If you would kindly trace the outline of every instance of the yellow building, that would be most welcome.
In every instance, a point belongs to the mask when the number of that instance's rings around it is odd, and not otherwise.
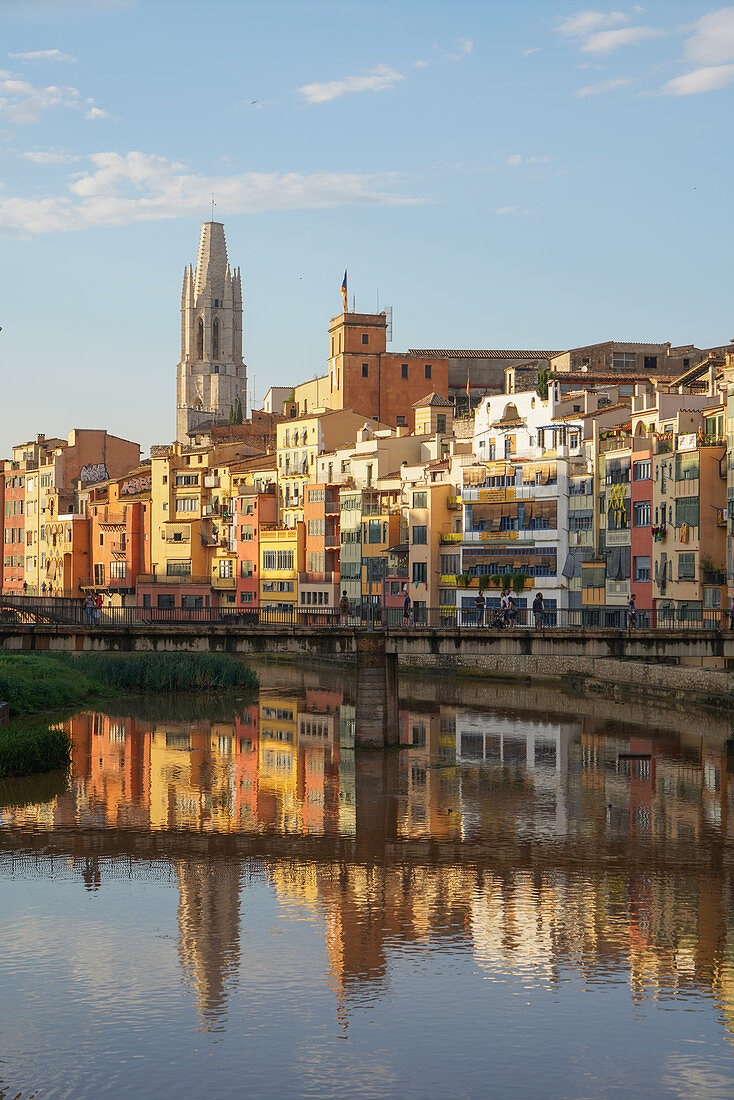
[[[297,603],[298,574],[304,572],[305,552],[305,525],[302,521],[289,528],[260,529],[259,551],[260,583],[260,609],[266,611],[291,612]]]
[[[414,483],[409,492],[409,592],[416,622],[425,621],[427,609],[439,607],[440,558],[442,534],[449,530],[453,517],[451,501],[455,492],[449,481],[435,482],[427,480],[422,483]],[[456,590],[442,590],[443,599],[447,599],[447,592]]]
[[[317,481],[316,463],[318,455],[355,441],[359,430],[365,426],[365,417],[350,409],[340,410],[327,410],[277,424],[277,466],[279,490],[279,505],[280,523],[290,528],[303,519],[304,496],[306,483]],[[374,429],[387,427],[376,422],[370,424]]]
[[[453,430],[453,405],[449,400],[433,392],[413,405],[415,421],[415,435],[437,435],[451,434]]]

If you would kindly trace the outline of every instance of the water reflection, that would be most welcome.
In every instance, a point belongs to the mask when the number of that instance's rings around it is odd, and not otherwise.
[[[305,921],[320,937],[334,1020],[346,1035],[359,1011],[394,994],[407,957],[429,966],[439,956],[472,961],[462,980],[518,986],[526,996],[557,995],[569,982],[583,989],[620,987],[631,1004],[678,1007],[714,1001],[722,1036],[734,1036],[734,867],[731,848],[732,788],[722,726],[712,719],[703,738],[681,715],[641,714],[645,725],[615,719],[613,710],[548,696],[541,710],[518,706],[512,689],[465,703],[407,699],[400,715],[402,748],[386,754],[354,752],[354,709],[348,685],[288,684],[286,676],[226,720],[177,721],[118,713],[83,712],[68,722],[74,753],[69,783],[53,797],[0,810],[0,873],[75,876],[94,893],[116,880],[168,879],[178,889],[177,938],[179,972],[194,995],[200,1028],[224,1035],[237,988],[253,959],[243,950],[244,900],[264,884],[287,922]]]

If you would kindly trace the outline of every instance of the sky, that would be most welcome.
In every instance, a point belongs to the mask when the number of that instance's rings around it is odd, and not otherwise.
[[[225,224],[230,262],[243,270],[244,354],[257,407],[271,384],[291,385],[326,371],[328,320],[341,309],[340,288],[345,266],[358,311],[394,307],[394,347],[560,349],[608,339],[719,345],[734,337],[731,284],[734,70],[734,7],[683,0],[592,8],[560,0],[205,0],[0,0],[0,326],[0,457],[39,432],[64,436],[74,427],[103,428],[148,446],[174,438],[182,269],[196,258],[200,224],[212,216]]]

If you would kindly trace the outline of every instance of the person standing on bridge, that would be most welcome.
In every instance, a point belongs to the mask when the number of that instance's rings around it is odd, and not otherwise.
[[[480,591],[476,598],[475,603],[477,611],[477,626],[480,627],[484,624],[484,616],[486,601],[483,591]]]
[[[543,626],[544,610],[544,603],[542,593],[538,591],[532,605],[535,629],[539,629]]]
[[[344,589],[339,603],[342,620],[342,624],[346,626],[350,609],[350,601],[346,591]]]
[[[637,618],[636,601],[635,594],[632,594],[628,604],[627,612],[628,626],[628,630],[631,630],[636,627]]]
[[[406,590],[403,607],[403,627],[409,626],[410,624],[412,605],[408,592]]]

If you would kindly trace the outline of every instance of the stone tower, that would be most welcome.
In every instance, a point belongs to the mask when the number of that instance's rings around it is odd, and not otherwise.
[[[181,357],[177,370],[177,441],[184,443],[191,442],[187,432],[207,422],[226,423],[231,408],[235,408],[239,398],[244,415],[246,411],[246,368],[242,358],[242,321],[243,313],[240,270],[229,267],[223,224],[211,221],[202,224],[195,271],[189,263],[184,272],[181,309]]]

